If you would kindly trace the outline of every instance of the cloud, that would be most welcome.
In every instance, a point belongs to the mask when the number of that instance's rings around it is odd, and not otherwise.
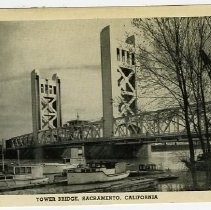
[[[3,77],[0,78],[0,83],[8,82],[17,81],[25,80],[30,78],[28,74],[28,72],[21,72],[21,73],[16,75],[10,76],[10,75]]]
[[[46,68],[42,68],[38,70],[43,71],[47,71],[51,72],[52,71],[56,71],[73,70],[79,70],[83,69],[88,70],[97,71],[101,69],[101,66],[98,64],[94,65],[83,65],[67,66],[61,67],[63,66],[57,66]],[[10,75],[5,76],[0,78],[0,83],[9,82],[17,81],[28,80],[30,79],[30,75],[29,72],[24,72],[18,73],[17,71],[17,75],[10,76]],[[1,94],[0,96],[1,98]]]
[[[53,71],[57,70],[55,71],[68,70],[79,70],[83,69],[90,70],[100,70],[101,68],[100,64],[95,64],[97,65],[79,65],[71,66],[67,66],[61,67],[63,66],[57,66],[46,68],[39,69],[42,71],[42,70],[46,71],[45,70],[49,71]]]

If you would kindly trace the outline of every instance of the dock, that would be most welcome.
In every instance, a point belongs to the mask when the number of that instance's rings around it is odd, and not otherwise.
[[[89,193],[100,192],[98,193],[105,192],[142,192],[151,191],[156,189],[158,184],[157,180],[153,179],[149,179],[140,177],[134,178],[135,177],[130,177],[125,179],[117,181],[100,183],[87,184],[79,185],[67,185],[67,182],[63,181],[61,181],[57,183],[50,183],[49,185],[45,185],[45,186],[28,189],[20,189],[14,190],[14,189],[10,191],[9,189],[4,192],[2,191],[0,194],[28,194],[26,195],[33,194],[45,194],[66,193],[82,193],[84,192]]]

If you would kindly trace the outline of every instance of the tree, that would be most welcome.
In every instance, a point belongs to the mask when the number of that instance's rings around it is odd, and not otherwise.
[[[147,74],[151,81],[146,83],[153,84],[160,88],[160,92],[164,91],[172,98],[171,103],[175,104],[181,108],[183,115],[188,139],[190,156],[190,163],[194,166],[195,159],[194,154],[194,149],[191,126],[192,123],[199,136],[203,152],[207,149],[210,152],[209,137],[209,123],[206,108],[206,102],[208,98],[207,90],[208,88],[206,76],[207,76],[200,53],[205,46],[210,37],[210,31],[207,26],[207,19],[203,18],[180,18],[164,18],[142,19],[133,19],[133,25],[140,31],[140,39],[141,40],[139,47],[138,60],[142,74]],[[193,183],[196,184],[195,168],[193,166],[192,171]],[[204,143],[202,132],[203,128],[205,128],[206,140],[206,149]],[[194,108],[196,111],[197,120],[195,117]]]
[[[184,54],[184,59],[186,62],[187,66],[186,66],[191,87],[192,100],[195,105],[197,120],[197,122],[192,121],[193,124],[196,125],[198,134],[199,134],[199,138],[201,142],[202,149],[204,153],[210,152],[209,133],[209,128],[208,130],[209,124],[207,114],[206,106],[206,102],[208,99],[209,94],[207,94],[207,90],[209,87],[209,81],[207,80],[208,76],[205,67],[201,54],[203,50],[206,46],[211,34],[207,23],[207,19],[202,17],[203,18],[191,18],[190,25],[190,30],[188,31],[189,35],[188,34],[189,39],[187,39],[186,50]],[[204,130],[206,138],[206,146],[205,148],[202,132]],[[193,113],[193,119],[195,114]]]

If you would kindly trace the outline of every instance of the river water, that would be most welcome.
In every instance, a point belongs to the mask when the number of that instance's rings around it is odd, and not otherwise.
[[[136,159],[130,160],[125,160],[128,164],[128,169],[133,170],[137,170],[139,165],[139,164],[152,163],[156,164],[160,169],[167,169],[179,177],[178,179],[161,182],[158,183],[158,188],[154,191],[180,191],[192,186],[191,175],[186,166],[180,161],[185,158],[186,160],[189,155],[188,151],[184,150],[181,151],[169,151],[155,152],[151,152],[151,155],[147,157],[141,157]],[[51,193],[49,194],[56,193],[68,193],[68,188],[69,190],[70,186],[58,186],[51,185],[43,187],[31,189],[19,190],[11,192],[6,192],[2,194],[36,194]],[[206,186],[206,177],[204,173],[202,172],[198,172],[197,176],[198,178],[198,182],[200,186]],[[195,151],[196,155],[200,154],[200,149]],[[20,161],[25,163],[28,162],[33,162],[31,161]]]

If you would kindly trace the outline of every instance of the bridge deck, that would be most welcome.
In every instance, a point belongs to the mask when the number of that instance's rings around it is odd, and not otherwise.
[[[42,147],[62,147],[74,145],[88,145],[92,144],[93,145],[97,145],[101,144],[102,145],[113,144],[117,145],[124,144],[146,144],[157,143],[178,142],[187,142],[187,134],[181,134],[179,135],[175,133],[172,133],[172,134],[148,136],[144,135],[142,136],[122,137],[102,138],[83,139],[79,139],[60,141],[61,142],[56,141],[52,142],[53,141],[35,144],[31,144],[30,146],[31,148]],[[29,145],[21,144],[19,145],[13,146],[9,148],[7,146],[7,150],[13,149],[24,148],[29,148]],[[199,141],[198,136],[199,135],[195,133],[194,135],[193,133],[193,140],[195,141]]]

